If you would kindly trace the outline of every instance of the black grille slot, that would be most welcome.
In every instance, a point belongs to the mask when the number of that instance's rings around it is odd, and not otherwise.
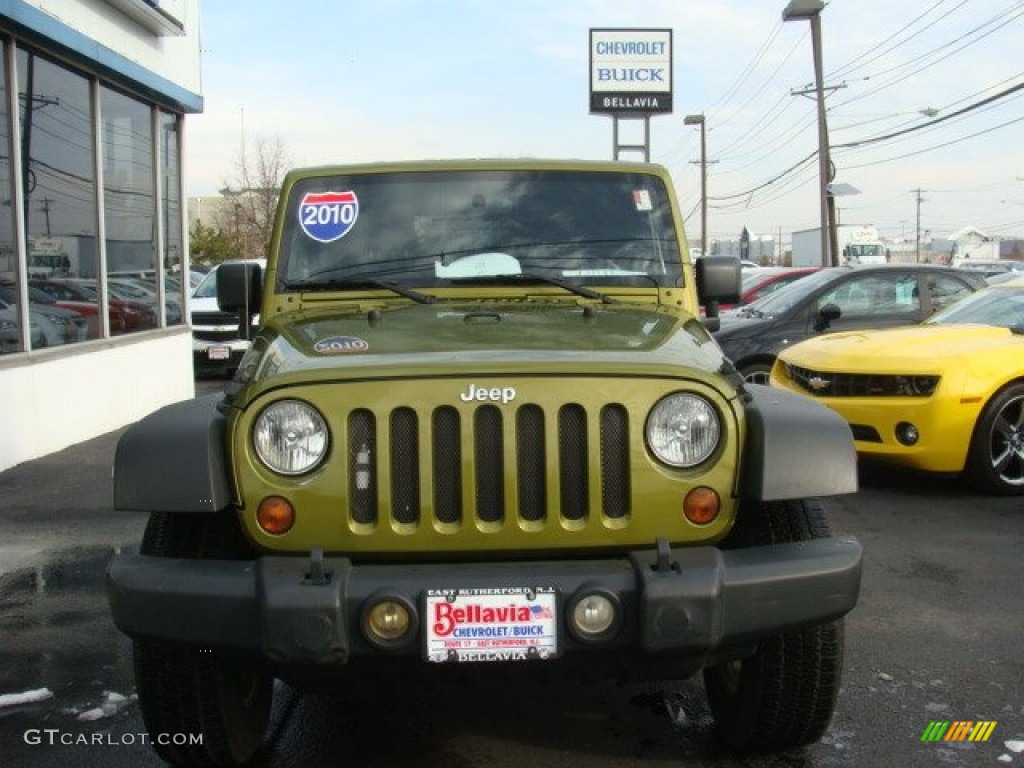
[[[221,312],[209,312],[195,311],[191,313],[191,321],[194,326],[234,325],[236,328],[239,324],[239,319],[237,313]]]
[[[504,506],[502,417],[499,409],[495,406],[487,405],[476,410],[474,421],[474,458],[476,473],[476,495],[477,517],[484,522],[497,522],[503,519]]]
[[[530,521],[540,521],[547,517],[546,498],[546,485],[547,465],[544,434],[544,415],[542,409],[535,405],[525,405],[517,411],[516,435],[517,469],[519,500],[519,514],[522,519]]]
[[[372,412],[360,409],[350,413],[348,426],[349,438],[349,488],[352,519],[357,523],[367,524],[375,522],[377,518],[377,479],[378,475],[375,418]]]
[[[868,425],[850,425],[854,440],[865,442],[881,443],[882,439],[876,429]]]
[[[216,342],[227,342],[236,341],[240,339],[237,329],[228,331],[216,331],[200,329],[193,329],[193,334],[194,338],[201,341]]]
[[[628,414],[622,405],[608,405],[601,410],[601,468],[603,513],[610,518],[620,518],[629,515],[630,489],[628,428]]]
[[[460,420],[458,411],[451,407],[443,407],[436,410],[433,415],[433,465],[435,518],[444,523],[458,523],[462,517],[462,490]]]
[[[559,465],[561,485],[560,497],[563,517],[570,520],[580,520],[585,519],[588,507],[587,432],[586,413],[580,405],[572,404],[561,408],[559,412]]]
[[[398,408],[392,412],[390,425],[391,433],[390,455],[391,467],[391,493],[392,515],[395,520],[401,523],[415,523],[420,517],[418,426],[416,414],[411,408]]]
[[[406,405],[379,411],[358,408],[349,413],[347,425],[348,482],[351,520],[356,525],[379,525],[383,515],[403,526],[495,524],[518,520],[524,523],[544,523],[556,515],[567,521],[586,522],[593,511],[607,519],[628,519],[632,513],[630,419],[626,407],[615,402],[591,411],[576,403],[563,405],[556,411],[528,402],[513,410],[481,402],[469,408],[443,406],[423,414]],[[590,481],[600,481],[600,487],[590,488]],[[423,487],[423,477],[429,477],[429,488]],[[557,487],[557,502],[551,501]]]

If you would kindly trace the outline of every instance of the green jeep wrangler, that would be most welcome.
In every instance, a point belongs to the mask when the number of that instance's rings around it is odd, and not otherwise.
[[[739,261],[709,256],[691,264],[678,205],[666,170],[650,164],[500,160],[325,167],[292,171],[284,181],[265,275],[257,265],[224,265],[217,300],[244,325],[258,312],[261,325],[227,393],[166,406],[127,430],[118,444],[114,469],[114,506],[150,515],[139,553],[115,556],[108,569],[108,595],[114,621],[133,640],[139,703],[150,734],[202,733],[202,744],[155,744],[162,758],[177,764],[243,765],[260,750],[267,727],[275,678],[301,681],[385,663],[461,667],[599,671],[626,679],[682,680],[702,671],[710,707],[723,738],[738,751],[778,751],[817,740],[829,724],[841,678],[842,621],[859,596],[861,549],[855,538],[831,536],[818,497],[856,491],[855,453],[847,425],[832,412],[798,396],[744,382],[711,337],[719,301],[734,301],[739,288]]]

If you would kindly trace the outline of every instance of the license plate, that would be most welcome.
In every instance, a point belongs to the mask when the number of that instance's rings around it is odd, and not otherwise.
[[[208,359],[213,360],[226,360],[230,358],[231,352],[230,348],[226,347],[211,347],[207,349]]]
[[[428,590],[426,594],[426,637],[425,658],[431,662],[462,662],[512,661],[554,658],[558,654],[557,621],[557,602],[555,589],[550,587],[532,588],[503,587],[487,589],[446,589]]]

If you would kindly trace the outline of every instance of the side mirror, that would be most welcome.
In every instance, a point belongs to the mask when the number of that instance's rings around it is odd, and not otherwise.
[[[739,303],[741,295],[741,266],[739,258],[727,256],[703,256],[695,262],[697,292],[699,302],[705,306],[705,325],[711,332],[719,328],[718,304],[721,302],[733,304]]]
[[[826,330],[833,321],[841,317],[841,310],[839,306],[833,303],[829,303],[820,308],[814,325],[814,329],[819,332]]]
[[[242,338],[250,338],[251,317],[258,312],[262,297],[262,285],[263,269],[258,263],[223,263],[217,269],[217,297],[218,307],[224,312],[237,312],[239,316],[239,333]]]

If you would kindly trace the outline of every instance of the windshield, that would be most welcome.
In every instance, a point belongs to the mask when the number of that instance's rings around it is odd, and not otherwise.
[[[865,244],[850,244],[848,248],[849,255],[853,258],[857,259],[865,257],[885,255],[881,244],[863,245]]]
[[[552,278],[575,284],[641,286],[681,284],[681,257],[675,237],[669,196],[660,179],[652,175],[597,172],[489,170],[485,171],[390,173],[321,177],[300,181],[291,192],[283,233],[280,277],[284,289],[302,289],[349,280],[387,280],[407,286],[433,287],[512,276]]]
[[[215,298],[217,294],[216,268],[214,268],[202,279],[192,294],[194,298]]]
[[[924,322],[931,324],[983,324],[1008,328],[1024,328],[1024,285],[1009,286],[1000,285],[969,294],[965,298],[934,315]]]

